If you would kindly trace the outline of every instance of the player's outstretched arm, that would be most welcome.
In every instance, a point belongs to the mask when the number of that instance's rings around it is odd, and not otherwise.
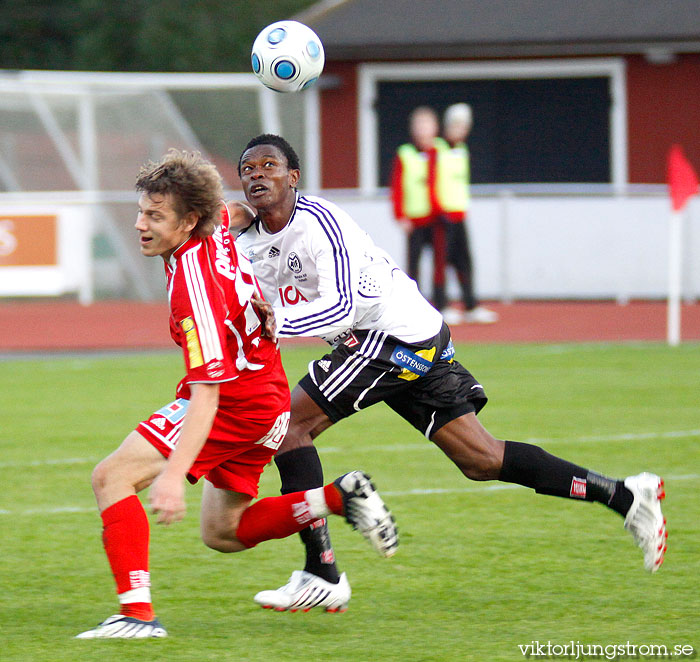
[[[229,229],[234,236],[252,224],[255,217],[254,211],[245,203],[238,201],[228,201],[226,204],[230,218]]]

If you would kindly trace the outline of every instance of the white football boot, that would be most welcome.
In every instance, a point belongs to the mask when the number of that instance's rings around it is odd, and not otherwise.
[[[287,584],[275,590],[264,590],[254,596],[254,601],[265,609],[272,609],[276,611],[307,612],[314,607],[322,607],[329,613],[345,612],[351,597],[351,589],[345,573],[341,574],[338,584],[331,583],[313,574],[303,570],[298,570],[293,572]]]
[[[498,313],[482,306],[477,306],[477,307],[465,313],[464,318],[467,323],[478,324],[491,324],[496,322],[500,319]]]
[[[387,508],[372,483],[369,476],[360,471],[353,471],[335,479],[334,484],[341,492],[346,520],[365,537],[379,554],[384,557],[390,557],[396,552],[398,545],[398,533],[395,521],[391,513]]]
[[[445,322],[449,326],[457,325],[466,321],[464,313],[460,310],[450,307],[440,310],[441,314]]]
[[[138,619],[117,614],[110,617],[93,629],[78,634],[76,638],[86,639],[99,638],[162,638],[167,636],[167,632],[159,621],[155,618],[150,621],[145,621]]]
[[[664,483],[659,476],[649,473],[642,473],[638,475],[625,478],[624,485],[632,492],[634,499],[624,521],[624,526],[633,536],[636,544],[641,548],[644,554],[644,565],[646,570],[650,572],[656,572],[663,562],[667,546],[667,538],[666,521],[662,514],[660,502],[665,498]]]

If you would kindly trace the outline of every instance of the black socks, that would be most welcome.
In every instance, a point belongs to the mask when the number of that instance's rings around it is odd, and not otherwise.
[[[631,506],[633,497],[622,481],[618,481],[588,470],[552,455],[537,446],[513,441],[506,441],[503,462],[499,478],[501,481],[515,483],[534,489],[537,493],[583,500],[600,502],[624,516]]]
[[[285,494],[307,490],[323,486],[323,473],[321,464],[316,448],[312,446],[304,446],[276,456],[275,460],[281,479],[281,493]],[[306,548],[306,561],[304,570],[318,576],[327,581],[335,584],[339,582],[339,576],[331,543],[326,520],[324,518],[308,528],[301,531],[300,536]]]

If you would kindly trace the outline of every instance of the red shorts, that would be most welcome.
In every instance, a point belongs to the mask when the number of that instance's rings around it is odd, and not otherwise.
[[[249,412],[249,418],[219,409],[209,437],[186,476],[191,483],[196,483],[203,475],[216,487],[257,497],[260,476],[264,468],[271,460],[285,436],[289,423],[289,405],[282,411]],[[136,431],[167,458],[177,443],[189,402],[184,399],[179,399],[162,408],[137,426]]]

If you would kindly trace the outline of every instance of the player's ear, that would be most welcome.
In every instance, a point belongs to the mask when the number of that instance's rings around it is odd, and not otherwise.
[[[300,177],[300,170],[296,169],[290,169],[288,174],[289,180],[290,188],[296,188]]]
[[[183,217],[182,222],[186,230],[191,232],[196,227],[199,220],[199,216],[195,211],[190,211]]]

